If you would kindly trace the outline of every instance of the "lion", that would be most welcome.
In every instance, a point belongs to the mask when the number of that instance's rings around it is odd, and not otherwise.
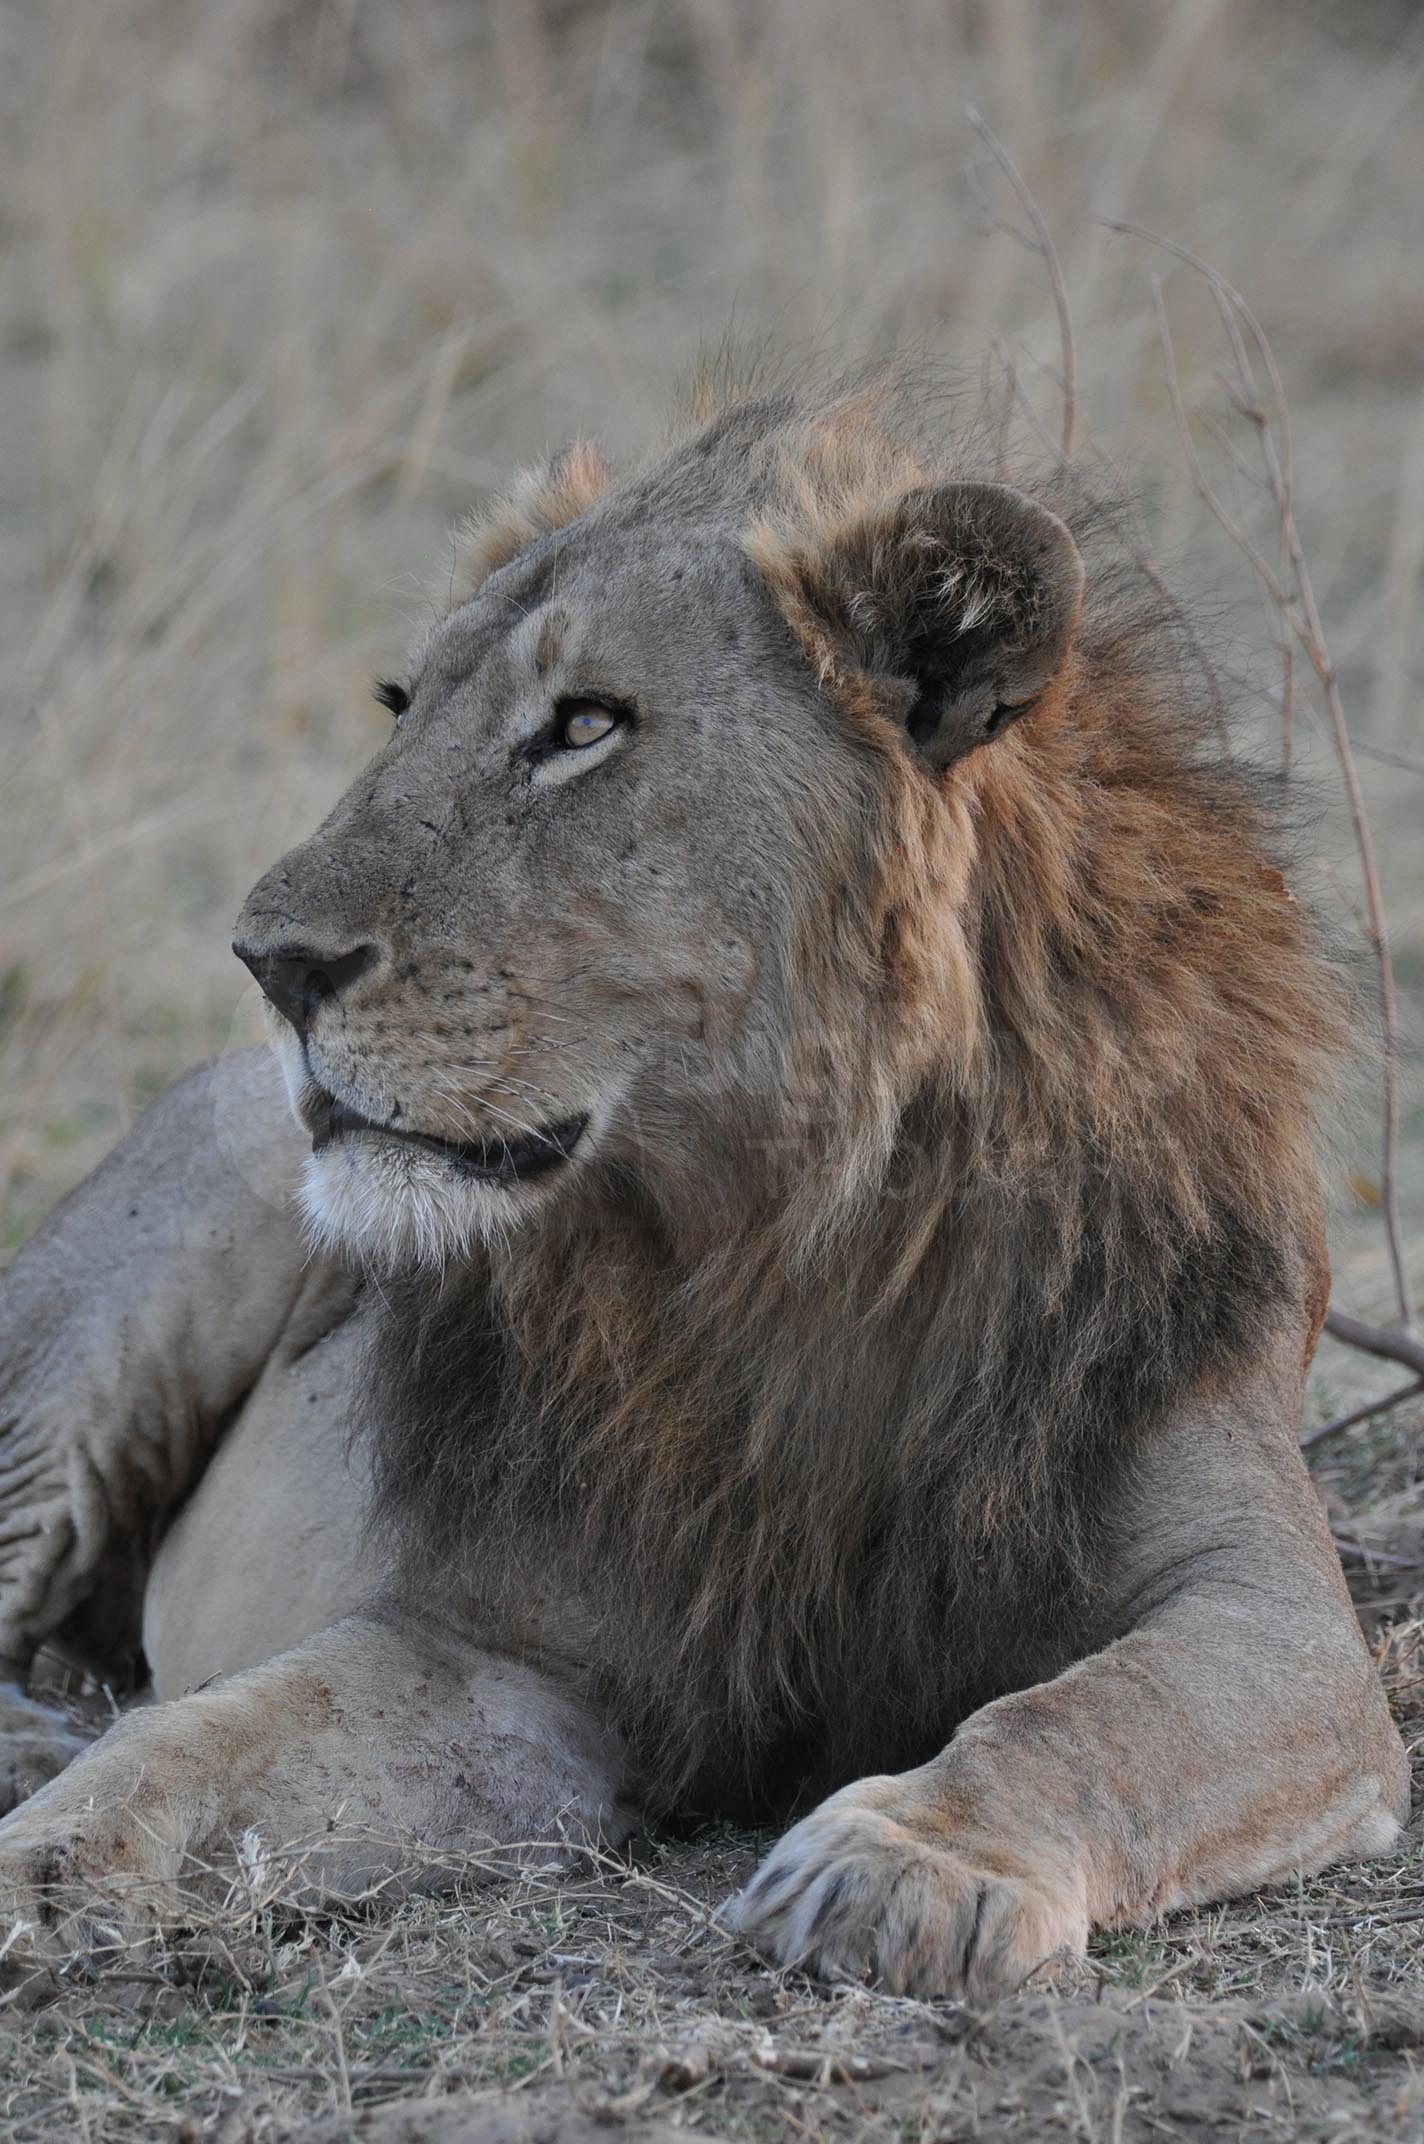
[[[382,697],[393,733],[323,825],[252,890],[234,946],[265,994],[274,1050],[229,1054],[181,1079],[15,1260],[0,1307],[0,1618],[13,1796],[72,1752],[22,1681],[46,1640],[107,1660],[141,1648],[158,1700],[127,1713],[0,1824],[0,1905],[29,1928],[6,1962],[147,1913],[238,1833],[307,1843],[310,1881],[342,1896],[413,1854],[432,1885],[489,1849],[567,1859],[683,1808],[788,1826],[725,1917],[772,1961],[913,1993],[990,2000],[1104,1929],[1388,1850],[1408,1809],[1407,1767],[1298,1447],[1301,1388],[1327,1301],[1314,1130],[1349,1025],[1337,976],[1279,864],[1275,788],[1223,749],[1181,625],[1133,557],[1117,511],[1063,469],[1016,483],[990,450],[943,436],[933,403],[893,374],[725,401],[623,475],[581,441],[526,477],[471,536],[460,595]]]

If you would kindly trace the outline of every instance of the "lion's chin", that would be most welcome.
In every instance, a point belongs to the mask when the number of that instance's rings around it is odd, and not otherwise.
[[[417,1268],[442,1272],[487,1246],[506,1240],[539,1198],[520,1184],[492,1182],[461,1172],[442,1156],[403,1143],[363,1137],[340,1139],[309,1155],[297,1199],[313,1246],[375,1270],[393,1273]]]

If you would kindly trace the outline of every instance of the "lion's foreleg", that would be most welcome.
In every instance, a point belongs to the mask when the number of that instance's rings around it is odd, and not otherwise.
[[[164,1909],[211,1864],[235,1870],[234,1841],[255,1831],[265,1856],[291,1862],[303,1887],[347,1897],[388,1876],[423,1885],[454,1881],[463,1855],[498,1846],[545,1859],[580,1841],[624,1838],[635,1818],[620,1798],[620,1753],[587,1704],[562,1682],[534,1667],[392,1619],[350,1616],[296,1649],[214,1687],[128,1716],[0,1825],[0,1925],[20,1919],[38,1931],[40,1948],[78,1921],[138,1919]]]
[[[1081,1949],[1092,1927],[1136,1921],[1388,1848],[1408,1807],[1408,1766],[1352,1611],[1322,1515],[1295,1446],[1223,1415],[1187,1443],[1167,1444],[1136,1484],[1122,1543],[1126,1634],[1056,1679],[999,1700],[967,1720],[940,1757],[910,1773],[861,1780],[836,1794],[782,1839],[730,1913],[735,1926],[780,1960],[801,1960],[832,1976],[872,1971],[894,1990],[990,1997],[1018,1983],[1054,1951]]]
[[[0,1807],[73,1753],[73,1741],[21,1692],[35,1648],[62,1629],[105,1665],[136,1646],[144,1566],[166,1518],[188,1492],[232,1411],[258,1378],[280,1337],[304,1322],[310,1338],[347,1308],[351,1284],[307,1255],[290,1197],[305,1146],[288,1110],[279,1072],[266,1052],[236,1052],[190,1074],[156,1102],[117,1150],[43,1224],[0,1285],[0,1673],[6,1685],[0,1716]]]

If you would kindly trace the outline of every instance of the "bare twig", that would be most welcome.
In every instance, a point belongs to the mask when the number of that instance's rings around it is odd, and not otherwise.
[[[1305,1918],[1311,1926],[1329,1928],[1334,1927],[1359,1929],[1362,1923],[1371,1924],[1361,1931],[1368,1935],[1373,1927],[1403,1924],[1424,1919],[1424,1905],[1384,1911],[1378,1911],[1364,1904],[1353,1910],[1320,1916],[1307,1914]]]
[[[1302,1434],[1301,1443],[1303,1449],[1311,1448],[1336,1434],[1395,1407],[1424,1392],[1424,1381],[1415,1379],[1389,1393],[1372,1399]]]
[[[1414,1334],[1378,1326],[1332,1307],[1325,1320],[1325,1331],[1342,1343],[1385,1360],[1394,1361],[1414,1371],[1419,1378],[1424,1379],[1424,1341]]]
[[[1415,1329],[1414,1308],[1398,1210],[1399,1034],[1393,971],[1376,856],[1340,692],[1294,514],[1289,419],[1283,384],[1265,331],[1243,298],[1211,265],[1189,249],[1131,222],[1110,221],[1108,228],[1142,238],[1181,259],[1205,279],[1222,321],[1237,374],[1229,395],[1236,410],[1255,430],[1267,490],[1276,510],[1281,564],[1278,572],[1223,503],[1202,468],[1176,370],[1160,278],[1152,278],[1153,303],[1163,350],[1168,389],[1189,469],[1200,496],[1258,576],[1310,662],[1324,700],[1347,799],[1365,889],[1366,934],[1376,961],[1384,1059],[1381,1179],[1381,1207],[1400,1321],[1408,1334]],[[1275,421],[1259,396],[1248,346],[1253,347],[1268,381]],[[1282,687],[1283,727],[1291,722],[1292,688],[1288,673]]]
[[[1361,1541],[1353,1537],[1336,1532],[1332,1536],[1337,1551],[1344,1557],[1356,1558],[1368,1567],[1376,1566],[1415,1572],[1418,1568],[1418,1557],[1404,1556]]]
[[[1021,385],[1006,341],[1002,334],[995,334],[992,344],[1004,371],[1010,400],[1021,409],[1033,433],[1050,454],[1058,454],[1059,450]]]
[[[1017,196],[1033,230],[1035,247],[1044,261],[1057,317],[1061,354],[1062,424],[1059,450],[1064,461],[1070,461],[1074,451],[1077,417],[1077,371],[1075,342],[1066,285],[1056,248],[1047,224],[1026,181],[1009,154],[980,113],[968,107],[965,117],[992,155]]]
[[[337,2074],[340,2111],[349,2117],[353,2110],[352,2081],[346,2051],[343,2019],[322,1971],[318,1965],[317,1977],[321,1998],[330,2016]]]
[[[1352,742],[1355,751],[1390,766],[1419,775],[1424,775],[1424,760],[1353,737]]]
[[[1303,634],[1304,622],[1277,574],[1239,521],[1225,505],[1208,478],[1199,457],[1177,371],[1173,345],[1165,309],[1161,277],[1151,277],[1153,304],[1163,355],[1165,379],[1187,465],[1197,491],[1234,545],[1242,552],[1297,635]]]
[[[749,2060],[755,2067],[796,2080],[822,2084],[848,2084],[873,2080],[893,2073],[905,2066],[880,2058],[848,2053],[831,2053],[812,2048],[782,2048],[768,2036],[749,2050]]]

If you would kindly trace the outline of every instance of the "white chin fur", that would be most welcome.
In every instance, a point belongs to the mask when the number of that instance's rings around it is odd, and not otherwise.
[[[461,1175],[436,1156],[359,1136],[339,1139],[306,1159],[298,1200],[310,1239],[316,1247],[354,1258],[366,1266],[392,1272],[417,1267],[441,1271],[490,1243],[504,1239],[518,1220],[522,1203],[517,1193]]]

